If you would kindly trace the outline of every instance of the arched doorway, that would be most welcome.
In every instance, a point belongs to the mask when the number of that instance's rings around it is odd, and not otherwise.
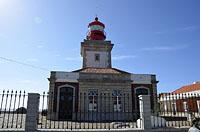
[[[145,87],[139,87],[135,89],[135,107],[137,112],[138,110],[138,113],[136,117],[139,118],[140,109],[139,106],[139,97],[137,96],[142,95],[149,95],[149,89]]]
[[[146,88],[142,88],[144,87],[140,88],[136,88],[136,93],[137,97],[139,95],[148,95],[149,94],[149,90]]]
[[[71,87],[61,87],[59,91],[59,111],[58,116],[59,120],[72,120],[73,104],[73,88]]]
[[[139,111],[139,97],[137,96],[142,95],[148,95],[149,93],[149,89],[144,87],[140,87],[135,89],[136,101],[136,107]]]

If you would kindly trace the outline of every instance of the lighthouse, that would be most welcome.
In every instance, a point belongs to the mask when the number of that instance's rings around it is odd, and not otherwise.
[[[88,24],[88,32],[85,40],[81,44],[81,55],[83,58],[83,68],[89,67],[102,68],[111,68],[111,51],[113,47],[113,44],[109,41],[106,40],[106,34],[104,30],[105,29],[105,25],[97,19],[99,18],[97,16],[94,21]]]
[[[103,122],[108,120],[112,121],[133,120],[133,116],[135,121],[139,114],[135,111],[139,111],[139,102],[138,95],[151,95],[151,109],[157,110],[157,96],[152,96],[157,94],[157,84],[156,75],[152,74],[137,74],[131,73],[112,67],[112,63],[111,52],[113,48],[114,44],[112,44],[110,40],[107,40],[105,29],[106,26],[96,17],[93,21],[88,24],[88,31],[82,43],[81,41],[81,48],[80,53],[83,60],[82,68],[70,72],[64,71],[52,71],[49,78],[49,92],[50,94],[48,100],[48,113],[47,118],[52,120],[73,121],[77,121],[81,122],[88,121],[98,121]],[[120,114],[125,116],[116,116]]]

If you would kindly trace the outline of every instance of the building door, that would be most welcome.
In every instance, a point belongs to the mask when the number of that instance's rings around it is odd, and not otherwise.
[[[148,89],[144,88],[140,88],[136,89],[136,108],[139,109],[139,97],[137,96],[142,95],[148,95],[149,93],[148,94]]]
[[[73,104],[73,88],[69,87],[62,87],[64,88],[60,88],[59,109],[59,120],[72,120]]]
[[[139,118],[140,114],[139,116],[140,112],[139,103],[139,97],[137,96],[142,95],[148,95],[149,93],[147,88],[137,88],[135,94],[136,92],[136,106],[135,104],[136,108],[135,110],[139,112],[135,112],[137,115],[134,117]]]

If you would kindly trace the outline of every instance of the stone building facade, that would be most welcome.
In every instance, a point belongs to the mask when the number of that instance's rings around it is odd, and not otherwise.
[[[49,88],[48,111],[48,118],[56,120],[106,120],[110,119],[115,120],[125,120],[123,119],[131,120],[133,117],[133,113],[139,112],[139,106],[138,95],[144,94],[151,95],[151,109],[156,109],[157,100],[156,96],[157,92],[157,84],[156,75],[148,74],[135,74],[120,70],[112,67],[112,59],[111,52],[114,45],[109,41],[105,40],[106,38],[104,31],[105,25],[98,20],[96,17],[95,20],[89,24],[89,31],[87,36],[85,40],[81,44],[81,55],[83,58],[83,68],[70,72],[52,71],[49,80]]]
[[[171,93],[161,93],[159,96],[160,98],[159,102],[161,110],[161,111],[166,112],[173,112],[173,116],[177,115],[175,114],[179,114],[182,112],[183,116],[185,112],[186,113],[196,113],[199,117],[200,113],[200,82],[194,82],[191,84],[183,86],[178,89],[175,90]]]

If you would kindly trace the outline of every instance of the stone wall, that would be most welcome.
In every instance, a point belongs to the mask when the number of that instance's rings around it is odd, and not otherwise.
[[[129,74],[92,74],[82,73],[80,74],[79,85],[80,88],[79,93],[79,112],[83,112],[87,111],[88,113],[88,101],[89,103],[88,96],[88,91],[94,89],[98,91],[98,94],[97,113],[102,111],[106,113],[106,114],[102,116],[106,118],[106,117],[113,118],[118,116],[119,119],[126,117],[125,115],[120,115],[119,112],[116,116],[114,111],[113,113],[113,103],[112,96],[113,90],[120,90],[122,93],[122,100],[121,98],[122,106],[122,112],[131,112],[132,110],[132,100],[131,87],[131,83]],[[99,115],[95,115],[93,116],[99,117]],[[127,113],[127,118],[130,117]],[[80,97],[84,97],[84,99],[82,98]]]

